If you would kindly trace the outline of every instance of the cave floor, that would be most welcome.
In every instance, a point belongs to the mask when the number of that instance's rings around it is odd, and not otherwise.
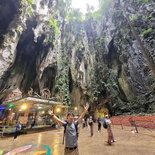
[[[142,155],[140,154],[149,155],[155,155],[155,130],[149,130],[141,128],[138,128],[139,133],[136,133],[132,127],[124,127],[123,131],[120,126],[113,126],[113,130],[116,141],[116,142],[111,145],[111,146],[107,144],[107,130],[102,127],[101,133],[97,132],[97,125],[98,124],[94,123],[94,136],[90,138],[89,128],[87,127],[83,129],[81,128],[80,127],[79,145],[79,149],[80,155],[136,155]],[[15,141],[13,141],[13,137],[9,137],[1,138],[0,141],[0,155],[11,155],[15,154],[20,155],[41,155],[39,154],[46,155],[63,155],[64,149],[64,145],[62,145],[63,129],[59,130],[61,131],[56,130],[42,131],[44,132],[27,134],[18,136],[18,139]]]

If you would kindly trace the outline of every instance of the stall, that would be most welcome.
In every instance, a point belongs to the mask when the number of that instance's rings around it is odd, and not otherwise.
[[[54,110],[52,111],[62,119],[65,119],[66,116],[68,111],[68,106],[64,106],[63,103],[54,101],[51,101],[47,99],[42,99],[35,97],[25,97],[27,98],[22,98],[17,100],[3,103],[1,106],[3,110],[2,112],[1,119],[3,123],[1,124],[10,125],[15,125],[19,120],[23,125],[28,126],[32,125],[50,125],[53,121],[51,117],[48,113],[48,110]]]

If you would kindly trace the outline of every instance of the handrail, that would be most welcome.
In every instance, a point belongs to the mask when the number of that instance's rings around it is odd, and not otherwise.
[[[6,127],[4,126],[1,128],[0,135],[1,138],[4,137],[4,132]]]

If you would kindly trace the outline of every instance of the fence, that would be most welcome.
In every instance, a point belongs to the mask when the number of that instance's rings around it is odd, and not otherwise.
[[[113,126],[114,125],[121,125],[121,126],[123,130],[123,126],[129,126],[134,127],[137,133],[138,133],[138,129],[139,127],[144,128],[151,129],[155,129],[155,116],[136,116],[134,117],[113,117],[111,118]]]
[[[5,128],[5,126],[1,126],[3,127],[0,127],[0,137],[2,138],[4,134]]]

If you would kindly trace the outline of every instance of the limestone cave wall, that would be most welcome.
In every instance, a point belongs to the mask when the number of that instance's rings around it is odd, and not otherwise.
[[[107,108],[110,114],[114,115],[140,113],[155,113],[155,38],[155,0],[120,0],[100,1],[100,9],[93,14],[90,8],[83,20],[81,13],[76,9],[70,10],[70,1],[58,0],[0,0],[0,80],[0,98],[2,103],[10,91],[19,88],[22,92],[24,97],[28,95],[28,92],[32,87],[34,92],[40,94],[42,89],[49,88],[52,97],[68,105],[81,107],[87,102],[91,104],[90,112],[95,115],[95,111],[101,111]]]

